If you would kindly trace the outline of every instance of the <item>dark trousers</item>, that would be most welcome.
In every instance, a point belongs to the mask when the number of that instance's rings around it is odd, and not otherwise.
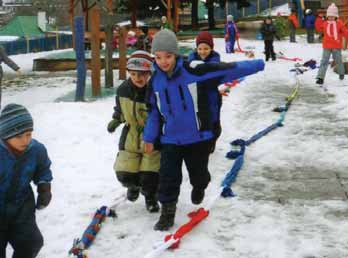
[[[16,207],[7,206],[6,211],[0,218],[0,258],[6,258],[6,249],[8,242],[14,250],[12,258],[35,258],[38,254],[43,245],[43,238],[41,233],[36,223],[35,214],[35,204],[34,197],[30,196],[25,202],[23,206],[17,211]],[[13,213],[11,212],[16,211]]]
[[[307,42],[310,43],[314,43],[314,29],[306,29],[307,33]]]
[[[157,172],[143,171],[136,173],[117,171],[116,174],[118,181],[122,183],[123,186],[127,188],[132,187],[136,187],[140,188],[142,194],[146,197],[152,197],[156,195],[157,193],[158,187],[159,173]]]
[[[161,164],[159,176],[159,191],[158,193],[159,201],[164,204],[178,201],[180,190],[180,186],[182,182],[182,163],[184,161],[188,171],[190,182],[193,188],[206,189],[210,181],[210,174],[208,170],[208,165],[209,157],[212,146],[212,140],[186,145],[163,144],[161,150]]]
[[[267,62],[270,57],[274,60],[276,56],[274,51],[273,44],[273,40],[266,40],[264,41],[265,47],[265,52],[266,60]]]
[[[296,27],[295,29],[294,25],[290,24],[290,36],[289,34],[290,38],[290,42],[296,42]]]

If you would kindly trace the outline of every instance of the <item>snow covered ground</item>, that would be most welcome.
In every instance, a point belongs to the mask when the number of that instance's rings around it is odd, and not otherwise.
[[[348,183],[348,78],[343,82],[338,80],[338,76],[329,68],[326,80],[329,91],[336,97],[329,97],[314,83],[317,70],[307,72],[300,76],[300,93],[287,114],[284,125],[247,148],[244,167],[232,188],[238,197],[230,199],[218,199],[208,218],[185,238],[177,250],[165,252],[161,257],[171,258],[176,257],[196,258],[201,257],[233,258],[348,258],[348,205],[347,201]],[[39,258],[57,258],[66,257],[74,238],[81,236],[96,209],[103,205],[111,205],[126,192],[117,181],[112,168],[117,150],[117,143],[121,129],[111,135],[106,132],[106,125],[111,117],[114,101],[112,97],[88,103],[73,103],[55,102],[56,98],[74,89],[74,78],[64,75],[52,77],[46,73],[43,79],[35,77],[25,83],[38,87],[6,89],[3,98],[4,104],[14,102],[26,105],[32,113],[35,120],[35,137],[46,145],[53,163],[53,199],[48,209],[37,212],[37,220],[45,238],[45,245],[40,253]],[[273,108],[284,103],[284,98],[290,94],[295,84],[294,76],[288,70],[293,68],[294,62],[278,60],[268,62],[264,72],[249,77],[231,92],[230,96],[224,98],[222,117],[223,133],[218,142],[216,152],[211,156],[210,167],[212,178],[203,206],[207,204],[216,193],[225,174],[231,168],[233,161],[224,158],[226,152],[230,150],[229,142],[238,138],[247,139],[277,120],[279,114],[272,112]],[[151,229],[158,218],[157,214],[146,213],[143,197],[135,203],[123,202],[116,208],[118,219],[107,219],[94,244],[88,252],[88,257],[109,258],[117,257],[132,258],[144,257],[166,233],[156,232]],[[290,57],[299,57],[306,61],[312,58],[320,62],[321,44],[307,45],[301,37],[298,44],[291,44],[285,41],[275,42],[275,49]],[[186,214],[196,208],[190,201],[190,187],[185,169],[174,229],[188,221]],[[241,40],[241,48],[255,48],[256,58],[263,58],[263,41]],[[224,61],[245,60],[244,54],[226,55],[223,51],[225,43],[220,39],[215,41],[217,50],[222,54]],[[31,58],[17,58],[18,62],[25,62]]]

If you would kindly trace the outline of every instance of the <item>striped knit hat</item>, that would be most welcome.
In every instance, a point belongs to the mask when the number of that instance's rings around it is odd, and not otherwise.
[[[7,104],[3,109],[0,115],[0,137],[3,141],[23,133],[27,131],[33,131],[33,121],[32,117],[28,111],[25,107],[17,104]]]
[[[127,64],[127,68],[128,70],[137,71],[151,71],[152,63],[153,65],[153,60],[151,56],[148,52],[140,50],[136,51],[129,57]]]

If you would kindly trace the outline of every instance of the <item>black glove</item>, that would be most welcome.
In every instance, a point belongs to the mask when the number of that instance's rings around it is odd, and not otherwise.
[[[40,210],[46,208],[50,202],[52,197],[51,190],[51,184],[49,183],[40,183],[37,188],[38,196],[37,198],[36,209]]]
[[[109,133],[113,133],[117,128],[120,124],[118,120],[115,119],[111,120],[108,124],[107,129]]]

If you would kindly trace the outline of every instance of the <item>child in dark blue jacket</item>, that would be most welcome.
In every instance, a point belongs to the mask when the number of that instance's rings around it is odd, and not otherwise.
[[[189,174],[190,182],[193,187],[191,194],[192,203],[197,204],[201,203],[204,197],[204,192],[210,181],[210,175],[208,169],[208,163],[211,147],[211,142],[214,137],[211,120],[206,115],[209,109],[209,104],[200,107],[200,95],[198,89],[198,83],[206,80],[220,77],[220,83],[228,82],[255,73],[264,69],[264,62],[259,60],[230,63],[207,63],[199,64],[194,67],[183,60],[179,53],[178,43],[175,35],[172,31],[164,29],[155,35],[152,45],[152,51],[155,56],[154,73],[150,82],[149,102],[151,109],[144,130],[145,151],[149,153],[153,152],[155,140],[160,136],[161,146],[161,154],[158,197],[162,207],[161,214],[159,220],[155,225],[154,230],[166,230],[173,226],[182,177],[182,163],[185,162]]]
[[[221,78],[214,78],[206,81],[200,82],[198,88],[197,88],[199,96],[201,96],[199,105],[203,106],[206,105],[210,105],[207,114],[212,123],[212,128],[214,136],[214,140],[212,141],[211,152],[214,152],[217,139],[218,139],[221,134],[220,112],[222,104],[222,97],[217,87],[220,85]],[[189,54],[188,58],[188,62],[199,60],[205,63],[220,63],[220,54],[213,50],[214,46],[213,38],[211,34],[207,31],[203,31],[198,34],[196,41],[196,51]]]
[[[35,258],[43,245],[43,237],[36,223],[35,214],[35,209],[43,209],[48,205],[51,199],[51,190],[50,183],[52,179],[52,174],[50,168],[51,163],[48,157],[46,149],[42,144],[32,138],[33,124],[32,118],[27,109],[20,105],[14,104],[10,104],[5,106],[0,115],[0,258],[6,257],[6,247],[9,242],[14,251],[13,258]],[[35,204],[34,195],[30,183],[33,181],[37,186],[38,196]]]
[[[232,15],[228,15],[227,18],[227,23],[226,23],[224,28],[225,40],[225,45],[226,53],[233,53],[235,52],[234,48],[236,40],[238,40],[240,35],[239,36],[239,32],[235,23]]]
[[[314,36],[315,22],[316,18],[313,13],[311,9],[307,9],[305,13],[306,14],[304,19],[304,23],[307,33],[307,42],[310,43],[314,43]]]

